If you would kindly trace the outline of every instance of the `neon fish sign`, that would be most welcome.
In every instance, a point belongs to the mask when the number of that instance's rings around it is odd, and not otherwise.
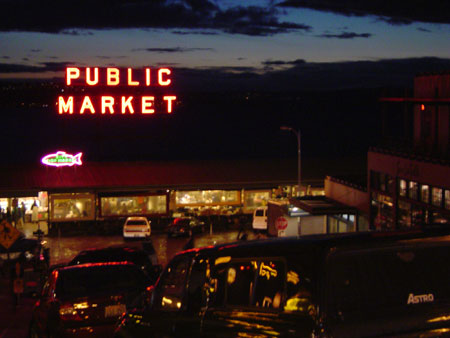
[[[178,98],[174,95],[161,95],[157,96],[146,93],[138,96],[130,95],[111,95],[111,87],[128,88],[141,88],[137,91],[142,94],[142,88],[166,88],[170,86],[172,82],[171,75],[172,71],[167,68],[152,69],[148,67],[137,71],[130,68],[126,68],[126,73],[122,69],[109,67],[105,69],[96,67],[94,68],[87,67],[83,70],[76,67],[68,67],[66,70],[66,85],[68,90],[71,86],[84,85],[90,87],[100,86],[107,89],[108,95],[94,96],[90,95],[78,96],[74,95],[58,96],[57,106],[59,114],[81,114],[89,113],[88,115],[100,114],[105,115],[122,114],[120,115],[137,113],[139,114],[172,113],[174,107]]]
[[[82,165],[82,163],[81,159],[82,153],[81,152],[75,155],[67,154],[66,152],[62,151],[58,151],[58,152],[44,156],[41,160],[41,162],[45,165],[60,167],[63,166],[67,166]]]

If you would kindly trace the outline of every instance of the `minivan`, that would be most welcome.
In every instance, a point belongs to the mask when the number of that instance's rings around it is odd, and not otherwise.
[[[321,235],[242,242],[185,251],[175,256],[167,266],[152,290],[150,300],[123,315],[114,337],[327,337],[450,337],[450,236],[434,236],[367,232],[363,233]]]
[[[266,231],[267,229],[267,214],[268,208],[266,207],[259,207],[254,210],[253,215],[252,226],[253,230],[258,231]]]

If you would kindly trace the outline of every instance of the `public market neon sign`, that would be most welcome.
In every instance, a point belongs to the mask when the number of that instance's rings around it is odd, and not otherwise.
[[[159,98],[154,95],[140,95],[138,98],[133,95],[102,95],[99,97],[92,97],[92,95],[78,96],[72,95],[64,96],[60,95],[57,104],[59,114],[84,114],[95,115],[99,113],[103,115],[107,114],[112,115],[117,113],[122,115],[140,113],[138,114],[172,113],[174,105],[177,99],[175,95],[163,95]],[[89,87],[104,86],[109,89],[114,89],[114,87],[139,88],[168,88],[172,83],[171,75],[172,71],[167,68],[161,68],[157,69],[145,68],[138,71],[127,67],[126,72],[118,68],[92,68],[88,67],[83,70],[77,67],[66,67],[66,86],[70,88],[81,84]]]
[[[55,153],[46,155],[41,159],[41,163],[45,165],[58,167],[67,166],[82,165],[82,163],[81,159],[82,153],[81,152],[75,155],[67,154],[66,152],[62,151],[58,151]]]

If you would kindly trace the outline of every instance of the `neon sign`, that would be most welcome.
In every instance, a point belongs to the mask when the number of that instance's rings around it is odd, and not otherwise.
[[[63,166],[67,166],[82,165],[81,158],[82,154],[81,152],[75,155],[67,154],[66,152],[62,151],[58,151],[58,152],[44,156],[41,160],[41,161],[44,165],[60,167]]]
[[[174,95],[152,95],[145,94],[137,96],[133,95],[123,95],[123,91],[120,95],[102,95],[98,96],[86,95],[81,96],[71,95],[64,96],[60,95],[56,103],[59,115],[66,114],[72,115],[74,113],[82,115],[88,112],[91,115],[135,114],[139,114],[172,113],[177,97]],[[74,86],[86,85],[90,88],[100,87],[105,88],[110,92],[112,91],[117,92],[117,88],[139,88],[140,94],[146,88],[160,89],[169,87],[172,83],[171,75],[172,71],[167,68],[161,68],[157,69],[145,68],[138,71],[128,68],[125,70],[117,68],[94,68],[86,67],[83,72],[79,67],[66,67],[65,83],[69,90],[74,88]]]

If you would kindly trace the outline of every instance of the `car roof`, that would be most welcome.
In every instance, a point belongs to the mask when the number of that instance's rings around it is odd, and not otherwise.
[[[149,220],[145,217],[133,216],[129,217],[128,216],[126,220],[128,221],[129,220],[147,220],[145,221]]]
[[[379,247],[407,246],[408,244],[417,246],[421,243],[428,246],[437,245],[445,245],[450,246],[450,238],[449,231],[443,232],[433,232],[413,231],[397,232],[392,231],[388,232],[365,232],[310,235],[295,237],[274,238],[237,242],[187,250],[179,253],[179,255],[183,254],[194,255],[201,254],[213,256],[218,255],[229,255],[235,257],[281,256],[288,254],[294,255],[299,252],[321,250],[325,252],[332,250],[348,250],[367,249]]]
[[[60,267],[54,270],[61,272],[73,269],[97,268],[99,268],[109,266],[129,266],[135,268],[139,270],[136,266],[136,265],[130,262],[122,261],[118,261],[120,262],[103,262],[87,263],[76,265],[72,265]]]

